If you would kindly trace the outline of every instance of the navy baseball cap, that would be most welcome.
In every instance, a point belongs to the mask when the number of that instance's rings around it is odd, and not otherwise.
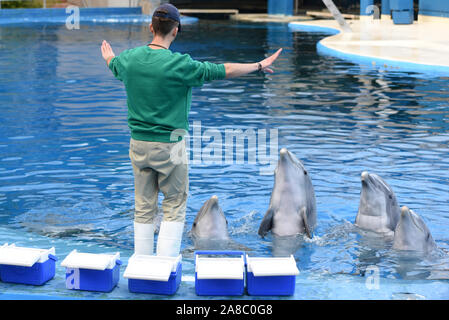
[[[179,23],[178,28],[179,33],[181,30],[181,23],[180,14],[177,8],[171,4],[169,3],[165,3],[161,5],[154,11],[153,16],[171,19]]]

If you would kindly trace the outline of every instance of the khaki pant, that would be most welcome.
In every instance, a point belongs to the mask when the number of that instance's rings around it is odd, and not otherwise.
[[[135,209],[134,222],[149,224],[153,222],[158,212],[158,194],[160,190],[164,196],[162,204],[163,214],[163,221],[184,222],[185,218],[186,206],[189,182],[188,177],[188,165],[185,144],[185,140],[175,143],[154,142],[135,140],[131,138],[129,154],[133,167],[135,190]]]

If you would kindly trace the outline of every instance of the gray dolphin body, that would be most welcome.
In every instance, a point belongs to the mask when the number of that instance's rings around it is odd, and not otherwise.
[[[286,148],[282,148],[275,172],[274,186],[272,191],[269,208],[264,217],[258,230],[258,234],[263,237],[271,230],[274,235],[279,236],[289,236],[306,233],[311,239],[313,230],[316,224],[316,202],[314,190],[311,180],[307,171],[301,162],[290,152]]]
[[[380,233],[384,233],[392,235],[399,220],[400,216],[400,209],[395,194],[391,188],[380,176],[364,171],[361,176],[362,189],[361,191],[359,208],[355,223],[360,228]]]
[[[409,250],[423,252],[429,252],[436,248],[436,244],[428,228],[421,217],[404,205],[401,209],[401,216],[399,222],[396,227],[395,230],[393,242],[393,249],[400,250]]]
[[[218,202],[218,197],[214,195],[210,199],[205,202],[197,214],[192,226],[191,233],[192,237],[198,240],[229,240],[229,236],[227,226],[228,224],[225,216]]]

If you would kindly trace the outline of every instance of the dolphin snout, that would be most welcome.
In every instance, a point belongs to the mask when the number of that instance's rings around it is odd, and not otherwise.
[[[409,208],[406,206],[403,206],[401,209],[401,217],[405,217],[406,213],[407,215],[409,211]]]
[[[361,179],[362,181],[366,181],[368,179],[369,175],[370,174],[366,171],[363,171],[361,175]]]
[[[211,208],[215,206],[218,206],[219,200],[217,196],[215,195],[213,195],[208,201],[211,207]]]
[[[280,152],[280,156],[283,156],[287,155],[288,151],[286,148],[281,148]]]

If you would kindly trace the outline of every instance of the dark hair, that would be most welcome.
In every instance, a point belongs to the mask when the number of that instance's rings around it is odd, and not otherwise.
[[[154,15],[153,14],[152,20],[152,24],[154,32],[158,35],[164,36],[164,37],[170,33],[176,26],[177,28],[179,24],[178,22],[168,18],[158,17]],[[160,11],[165,12],[164,10],[160,10]]]

